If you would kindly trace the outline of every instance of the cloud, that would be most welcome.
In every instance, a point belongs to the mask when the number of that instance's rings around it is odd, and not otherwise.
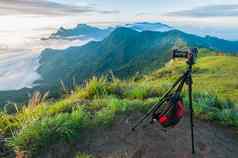
[[[236,5],[212,5],[200,7],[195,8],[188,10],[184,10],[172,12],[170,12],[166,14],[167,16],[184,17],[234,17],[238,16],[238,4],[234,4]]]
[[[121,12],[118,10],[106,10],[102,11],[96,11],[102,14],[119,14]]]
[[[152,13],[146,12],[140,12],[135,15],[136,16],[140,16],[153,15]]]
[[[111,10],[98,10],[93,7],[94,6],[86,5],[81,5],[83,6],[77,5],[72,5],[59,3],[45,0],[1,0],[0,3],[0,15],[27,15],[47,15],[51,16],[70,15],[74,14],[93,13],[110,14],[114,14],[119,13],[119,11]]]

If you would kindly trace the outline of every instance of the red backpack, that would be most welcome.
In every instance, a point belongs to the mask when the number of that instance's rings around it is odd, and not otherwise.
[[[185,106],[184,106],[182,98],[174,95],[167,100],[163,106],[164,106],[163,111],[161,111],[157,113],[154,114],[153,119],[160,123],[164,128],[171,127],[172,127],[178,124],[181,119],[185,114]]]

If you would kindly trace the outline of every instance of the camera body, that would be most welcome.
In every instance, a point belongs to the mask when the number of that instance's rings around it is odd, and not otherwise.
[[[196,48],[190,48],[186,51],[184,51],[176,49],[173,50],[172,58],[174,59],[177,58],[185,58],[187,59],[187,63],[193,65],[191,64],[195,64],[198,52],[198,49]]]

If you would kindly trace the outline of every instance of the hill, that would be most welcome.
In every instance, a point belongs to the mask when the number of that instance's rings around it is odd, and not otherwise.
[[[161,139],[168,144],[173,144],[174,137],[182,134],[183,142],[188,145],[187,136],[190,134],[184,132],[185,128],[188,124],[182,123],[175,129],[170,129],[175,134],[163,134],[160,130],[144,128],[134,135],[145,135],[144,138],[129,136],[128,140],[125,136],[128,135],[130,125],[134,123],[146,110],[158,101],[160,96],[169,88],[174,80],[183,72],[185,67],[184,61],[178,60],[168,63],[161,69],[137,79],[124,80],[120,80],[112,76],[112,80],[108,81],[106,77],[97,78],[93,78],[87,82],[85,86],[76,88],[73,94],[68,95],[57,101],[45,101],[41,103],[33,102],[19,110],[14,116],[3,112],[0,115],[0,134],[5,137],[10,137],[7,141],[13,151],[14,149],[19,155],[26,154],[31,157],[63,157],[65,154],[73,158],[77,152],[85,152],[99,156],[101,151],[101,156],[110,157],[110,154],[122,154],[127,148],[131,150],[130,153],[135,153],[135,140],[145,139],[143,142],[158,142],[150,145],[150,153],[159,154],[163,157],[170,155],[188,153],[189,147],[181,145],[169,147],[160,143]],[[238,113],[237,109],[238,105],[238,88],[237,83],[238,73],[235,71],[238,65],[238,57],[232,56],[207,56],[199,58],[198,62],[194,68],[194,107],[198,128],[196,125],[197,137],[202,138],[197,142],[198,150],[198,155],[204,155],[208,157],[216,157],[218,153],[224,156],[235,157],[237,154],[237,137],[234,132],[223,128],[218,125],[214,125],[197,120],[207,120],[216,121],[227,126],[238,127]],[[106,148],[99,148],[103,143],[110,143],[107,145],[102,145]],[[125,139],[132,143],[124,145]],[[184,99],[186,106],[188,102],[186,96]],[[61,151],[61,153],[56,155],[55,151]],[[211,135],[216,131],[216,137]],[[105,135],[101,134],[102,130]],[[186,90],[182,93],[186,94]],[[141,145],[140,141],[137,145]]]
[[[38,70],[43,79],[40,83],[44,85],[55,86],[61,79],[67,85],[72,81],[73,77],[76,81],[80,82],[94,75],[99,76],[108,72],[109,71],[113,71],[116,76],[126,78],[131,76],[138,72],[143,73],[147,73],[159,68],[170,59],[172,49],[177,47],[179,48],[192,47],[207,48],[205,49],[229,53],[234,53],[238,52],[238,42],[226,41],[221,39],[210,37],[205,37],[205,38],[186,33],[176,30],[165,32],[153,32],[149,31],[141,32],[126,28],[118,28],[102,41],[90,43],[81,47],[73,47],[63,50],[46,49],[42,53],[40,61],[41,66]]]
[[[174,29],[174,28],[165,24],[161,23],[158,22],[158,23],[141,22],[136,22],[138,23],[128,24],[127,24],[122,27],[126,27],[140,32],[145,31],[154,31],[163,32],[168,31]]]

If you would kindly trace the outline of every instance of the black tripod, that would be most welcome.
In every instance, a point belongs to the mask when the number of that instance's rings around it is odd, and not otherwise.
[[[163,111],[162,113],[160,112],[160,114],[167,113],[170,109],[169,107],[166,109],[161,110],[162,105],[172,96],[170,95],[180,95],[182,89],[185,83],[188,85],[189,106],[190,112],[190,120],[192,148],[192,152],[193,154],[195,153],[194,142],[194,131],[193,127],[194,127],[193,119],[193,115],[192,96],[192,67],[195,62],[195,59],[197,55],[197,51],[198,52],[196,48],[193,48],[188,51],[183,52],[183,51],[174,50],[173,53],[173,58],[184,57],[188,59],[186,63],[188,64],[188,66],[187,70],[183,75],[178,78],[172,86],[162,97],[159,102],[150,109],[137,123],[133,126],[132,131],[135,131],[139,125],[143,123],[146,119],[151,118],[151,123],[153,122],[154,118],[153,116],[159,111]],[[175,89],[175,92],[172,91]]]

